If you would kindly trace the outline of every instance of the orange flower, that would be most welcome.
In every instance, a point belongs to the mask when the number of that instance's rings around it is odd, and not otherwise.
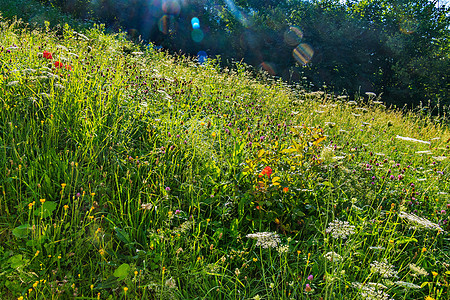
[[[284,187],[283,190],[284,193],[287,193],[289,191],[288,187]]]

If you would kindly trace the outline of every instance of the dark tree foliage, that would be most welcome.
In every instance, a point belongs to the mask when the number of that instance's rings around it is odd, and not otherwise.
[[[427,103],[450,105],[450,10],[445,7],[438,7],[435,2],[428,0],[347,0],[346,4],[338,0],[315,0],[311,1],[291,0],[234,0],[200,0],[192,1],[170,0],[41,0],[49,4],[56,5],[80,18],[91,18],[104,23],[111,29],[125,29],[132,38],[141,38],[175,52],[181,51],[194,56],[200,51],[206,51],[209,56],[220,55],[222,63],[234,60],[242,60],[260,69],[291,82],[306,77],[317,89],[326,84],[327,89],[352,96],[369,91],[383,94],[383,100],[396,105]],[[199,19],[199,28],[195,28],[191,21],[195,17]]]

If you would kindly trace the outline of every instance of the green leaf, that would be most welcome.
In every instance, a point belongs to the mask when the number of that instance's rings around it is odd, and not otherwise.
[[[116,232],[116,237],[121,241],[126,244],[130,244],[131,242],[129,236],[125,231],[120,228],[116,227],[114,227],[114,228]]]
[[[11,267],[11,268],[15,269],[21,267],[21,266],[25,266],[29,260],[23,259],[21,254],[16,254],[8,259],[7,263],[9,263]]]
[[[13,229],[12,234],[18,238],[26,238],[28,235],[28,230],[32,229],[31,228],[29,224],[23,224]]]
[[[324,185],[332,188],[335,186],[330,182],[326,181],[325,181],[321,183]]]
[[[57,208],[57,202],[47,201],[43,203],[40,208],[37,208],[34,213],[35,216],[39,216],[41,218],[46,218],[52,215],[53,211]]]
[[[113,275],[118,278],[119,281],[125,279],[126,276],[128,275],[130,268],[129,264],[125,264],[125,263],[121,265],[114,271]]]
[[[264,155],[265,151],[264,149],[260,149],[257,154],[257,157],[260,158]]]
[[[398,240],[397,242],[396,240],[396,244],[403,244],[411,242],[418,242],[418,240],[414,238],[408,237],[403,237],[403,238]]]

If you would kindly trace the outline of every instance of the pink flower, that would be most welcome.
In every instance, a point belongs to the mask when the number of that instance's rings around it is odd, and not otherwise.
[[[310,275],[306,278],[310,281],[314,280],[313,279],[313,275]]]
[[[306,284],[305,291],[306,292],[311,292],[312,290],[312,289],[309,284]]]

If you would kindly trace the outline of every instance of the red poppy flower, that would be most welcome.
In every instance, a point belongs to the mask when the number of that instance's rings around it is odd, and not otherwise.
[[[47,59],[52,59],[53,57],[52,58],[52,53],[47,51],[44,51],[43,53],[43,57]]]
[[[269,166],[266,166],[263,170],[261,174],[263,175],[267,175],[269,178],[270,176],[271,175],[273,171],[272,170]]]
[[[72,70],[72,66],[68,65],[65,65],[65,69],[69,70],[70,72]]]
[[[62,68],[64,66],[63,63],[59,62],[60,61],[55,61],[54,64],[56,68]]]

